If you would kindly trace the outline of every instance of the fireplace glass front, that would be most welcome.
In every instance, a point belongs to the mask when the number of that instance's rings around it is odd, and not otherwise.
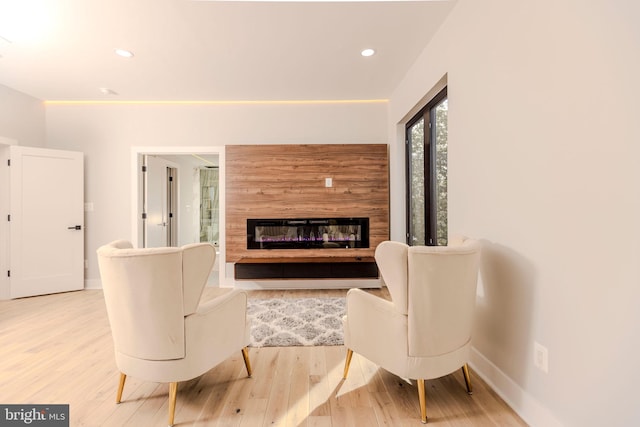
[[[369,218],[297,218],[295,219],[247,219],[247,249],[325,249],[348,248],[369,248]]]

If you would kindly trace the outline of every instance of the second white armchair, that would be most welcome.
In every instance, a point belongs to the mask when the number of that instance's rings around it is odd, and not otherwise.
[[[462,367],[468,392],[472,393],[467,363],[470,349],[480,251],[479,241],[467,239],[448,246],[410,247],[402,243],[389,241],[381,243],[376,249],[375,256],[379,269],[391,296],[391,302],[358,289],[351,289],[347,295],[347,314],[344,319],[344,337],[347,354],[344,373],[346,379],[353,352],[358,353],[388,371],[400,377],[417,380],[422,422],[427,422],[424,380],[445,376]]]

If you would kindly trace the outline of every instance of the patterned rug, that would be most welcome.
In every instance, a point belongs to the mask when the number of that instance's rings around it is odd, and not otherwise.
[[[247,311],[252,323],[251,330],[251,341],[250,346],[255,347],[317,346],[343,345],[343,335],[342,318],[345,313],[345,297],[319,297],[317,298],[284,298],[262,299],[249,299]]]

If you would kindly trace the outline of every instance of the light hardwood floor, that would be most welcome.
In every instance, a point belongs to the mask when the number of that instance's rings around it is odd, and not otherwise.
[[[341,379],[346,350],[343,346],[326,347],[250,348],[249,352],[254,375],[248,379],[240,352],[199,378],[179,384],[175,421],[177,426],[350,426],[420,426],[418,395],[415,384],[393,376],[355,353],[346,382]],[[115,403],[118,374],[114,361],[113,348],[102,292],[97,289],[0,302],[0,404],[70,404],[70,426],[165,426],[167,422],[168,400],[168,385],[140,381],[134,378],[127,378],[121,405]],[[427,381],[427,408],[430,425],[453,426],[521,426],[526,425],[472,370],[473,396],[467,396],[461,371],[437,380]],[[344,290],[326,291],[251,291],[251,297],[341,296]],[[384,297],[384,291],[373,291]]]

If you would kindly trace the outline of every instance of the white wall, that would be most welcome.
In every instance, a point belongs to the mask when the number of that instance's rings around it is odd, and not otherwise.
[[[45,147],[45,108],[41,100],[32,97],[2,85],[0,85],[0,137],[16,140],[18,144],[24,146],[41,147]]]
[[[88,282],[98,282],[99,276],[95,251],[101,245],[117,238],[130,239],[131,233],[131,147],[202,146],[221,146],[234,144],[387,143],[387,103],[373,104],[231,105],[121,105],[47,106],[47,147],[85,152],[85,201],[94,203],[94,212],[87,212],[85,220],[86,234],[85,252],[90,266],[86,276]]]
[[[451,15],[395,91],[390,103],[390,138],[396,139],[400,121],[446,73],[449,92],[449,229],[484,239],[482,282],[474,344],[477,351],[473,363],[532,425],[601,426],[640,425],[637,385],[640,379],[640,319],[639,230],[640,78],[640,7],[637,2],[621,0],[544,0],[528,2],[505,0],[460,0]],[[545,374],[533,367],[533,340],[549,348],[549,374]],[[392,168],[392,193],[397,197],[404,184],[400,154]],[[394,237],[402,241],[404,211],[400,208],[392,212]],[[392,150],[402,153],[402,140],[395,139]]]

